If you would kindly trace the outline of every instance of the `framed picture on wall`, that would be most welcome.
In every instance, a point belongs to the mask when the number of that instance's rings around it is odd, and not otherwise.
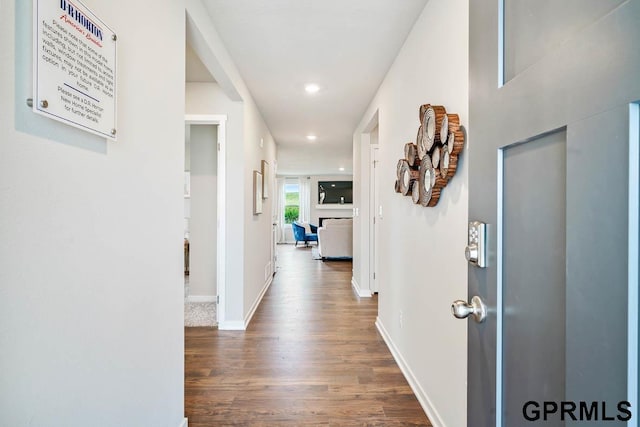
[[[254,215],[261,214],[262,212],[262,198],[263,178],[261,172],[253,170],[253,179],[254,201]]]
[[[262,183],[262,198],[264,199],[268,199],[269,195],[270,178],[269,167],[269,163],[263,160],[261,162]]]

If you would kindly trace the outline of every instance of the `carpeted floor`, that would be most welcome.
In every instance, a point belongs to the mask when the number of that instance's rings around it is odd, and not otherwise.
[[[217,321],[216,304],[213,302],[189,302],[185,301],[184,316],[184,327],[200,327],[205,326],[212,327],[217,325]]]
[[[212,327],[217,325],[217,305],[213,302],[188,302],[189,290],[189,276],[186,274],[184,282],[184,327]]]

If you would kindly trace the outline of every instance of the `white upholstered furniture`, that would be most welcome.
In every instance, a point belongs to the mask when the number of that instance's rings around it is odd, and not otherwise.
[[[343,219],[328,219],[323,221],[323,226],[319,228],[317,232],[318,236],[318,247],[319,255],[323,258],[352,258],[353,254],[352,246],[353,240],[353,222],[352,218],[347,218]]]

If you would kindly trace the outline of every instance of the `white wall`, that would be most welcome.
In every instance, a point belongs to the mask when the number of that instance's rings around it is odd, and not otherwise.
[[[217,126],[211,125],[191,125],[190,138],[190,180],[191,184],[190,209],[190,255],[189,296],[217,296],[216,276],[217,270],[217,147]]]
[[[277,154],[278,168],[278,172],[282,175],[293,176],[302,175],[306,176],[328,174],[338,172],[340,167],[344,167],[344,172],[351,174],[353,162],[351,145],[320,142],[315,143],[307,143],[304,147],[296,146],[279,145]]]
[[[149,3],[141,0],[90,0],[86,4],[118,33],[117,142],[112,142],[33,114],[24,103],[32,95],[31,68],[32,1],[2,1],[4,21],[0,34],[0,247],[0,426],[179,426],[183,420],[184,372],[182,237],[183,231],[184,97],[184,5],[181,1],[159,0],[153,3],[153,21],[140,18],[149,15]]]
[[[275,195],[275,174],[273,169],[276,159],[276,146],[270,132],[248,92],[243,95],[245,99],[244,108],[245,125],[244,130],[244,194],[246,208],[244,212],[245,225],[244,244],[244,273],[245,277],[244,316],[246,322],[257,306],[266,286],[270,281],[273,271],[271,256],[271,251],[273,212],[277,203]],[[261,171],[261,160],[267,160],[270,169],[269,198],[263,201],[262,214],[253,215],[253,170]]]
[[[468,195],[467,163],[464,152],[456,176],[445,188],[437,208],[425,208],[413,204],[410,199],[393,192],[397,159],[403,157],[403,143],[414,141],[418,126],[418,106],[424,103],[441,104],[450,112],[458,113],[463,124],[468,124],[468,3],[463,0],[430,0],[405,43],[354,135],[354,177],[359,194],[356,200],[361,213],[353,225],[357,228],[354,255],[360,262],[354,264],[354,279],[363,287],[368,285],[368,224],[367,217],[369,168],[368,163],[369,137],[362,137],[377,112],[379,120],[380,197],[384,215],[379,228],[379,313],[378,322],[398,357],[435,426],[466,426],[466,322],[455,320],[450,313],[451,301],[466,297],[467,267],[463,252],[466,242]],[[399,325],[401,311],[403,315],[403,328]],[[434,37],[438,34],[446,34],[446,38]]]

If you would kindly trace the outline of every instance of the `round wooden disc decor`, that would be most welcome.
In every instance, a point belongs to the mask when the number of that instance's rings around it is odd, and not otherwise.
[[[447,144],[449,148],[449,153],[453,155],[459,154],[462,150],[464,146],[464,133],[460,130],[450,132],[448,137]]]
[[[448,127],[447,132],[454,132],[460,130],[460,122],[459,115],[454,113],[450,114],[450,113],[447,114],[448,122]]]
[[[439,200],[441,193],[442,188],[433,188],[431,193],[431,197],[429,201],[426,206],[428,207],[432,207],[436,206]]]
[[[426,206],[431,207],[436,206],[438,202],[443,188],[446,186],[447,180],[442,178],[440,175],[439,170],[432,168],[431,179],[431,197]]]
[[[449,165],[447,173],[447,178],[450,180],[454,177],[457,170],[459,156],[457,155],[451,155],[449,159]]]
[[[464,130],[461,126],[459,114],[448,113],[443,105],[423,104],[419,106],[419,125],[416,137],[415,144],[410,142],[404,145],[404,159],[399,160],[397,166],[397,176],[394,185],[395,191],[412,198],[412,202],[427,207],[436,206],[444,188],[456,173],[458,158],[464,147]]]
[[[405,158],[411,167],[416,167],[418,163],[418,157],[417,148],[416,144],[410,142],[406,144],[404,148]]]
[[[448,181],[452,179],[456,172],[458,159],[458,156],[447,153],[443,157],[441,161],[440,170],[440,176]]]
[[[447,142],[449,124],[448,126],[448,116],[446,113],[443,117],[440,128],[440,140],[443,144]]]
[[[418,179],[419,172],[410,168],[407,161],[404,160],[400,171],[399,182],[400,190],[401,194],[406,195],[410,195],[411,186],[414,181]]]
[[[425,113],[422,126],[423,130],[423,141],[425,152],[424,154],[420,153],[422,158],[426,152],[430,151],[435,141],[436,127],[435,116],[435,112],[431,106],[426,109]]]
[[[446,117],[446,110],[444,106],[434,105],[430,107],[434,110],[435,118],[435,127],[434,142],[447,142],[441,140],[441,127],[444,117]]]
[[[432,165],[436,170],[439,166],[441,154],[441,149],[439,145],[435,145],[433,149],[431,156]]]
[[[450,132],[448,135],[447,142],[446,146],[447,144],[448,152],[450,153],[452,152],[454,143],[455,137],[454,133]]]
[[[402,166],[405,161],[406,163],[406,160],[404,159],[399,159],[397,165],[396,173],[396,177],[399,181],[401,174]]]
[[[420,125],[417,132],[416,141],[418,158],[421,159],[426,153],[427,152],[426,147],[424,144],[424,140],[423,129],[422,125]]]
[[[431,198],[431,186],[433,170],[432,166],[431,161],[428,155],[425,155],[421,160],[421,166],[419,172],[419,203],[423,206],[428,206],[429,202]]]
[[[442,177],[439,169],[434,167],[434,171],[432,183],[432,196],[434,195],[437,190],[438,194],[447,184],[448,180],[447,177]],[[449,166],[450,164],[450,157],[449,159]]]
[[[419,107],[419,121],[422,122],[426,109],[431,105],[429,104],[424,104]]]
[[[420,186],[418,181],[417,181],[413,183],[412,188],[412,200],[414,204],[419,204],[420,198]]]
[[[444,152],[440,166],[440,173],[441,177],[446,178],[448,174],[449,163],[450,155],[448,151]]]
[[[411,183],[409,171],[408,169],[403,169],[402,173],[402,177],[401,186],[403,189],[408,189]]]

